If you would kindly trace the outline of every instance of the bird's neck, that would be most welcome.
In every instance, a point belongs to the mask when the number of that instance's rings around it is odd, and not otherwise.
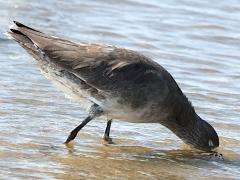
[[[199,122],[202,121],[203,121],[196,113],[194,109],[190,103],[188,104],[183,105],[185,106],[178,107],[175,111],[175,116],[171,118],[165,126],[169,129],[176,135],[185,142],[185,143],[194,145],[197,140],[198,142],[198,137],[196,134],[198,131]]]
[[[189,105],[179,109],[181,110],[179,111],[178,111],[175,117],[176,124],[182,128],[194,128],[194,126],[196,126],[198,120],[199,122],[200,118],[196,113],[193,106],[190,103]]]

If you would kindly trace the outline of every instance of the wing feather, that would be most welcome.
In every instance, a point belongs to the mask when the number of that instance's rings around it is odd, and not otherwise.
[[[99,44],[76,43],[71,41],[47,35],[39,31],[37,31],[21,24],[19,27],[17,23],[17,31],[26,36],[33,43],[37,46],[39,51],[46,56],[48,60],[52,62],[71,73],[85,82],[90,86],[99,91],[106,93],[110,93],[114,96],[115,95],[122,97],[132,97],[132,101],[138,99],[136,96],[143,98],[153,98],[152,96],[156,96],[157,92],[153,92],[153,95],[145,94],[150,91],[150,92],[154,90],[156,86],[159,87],[159,93],[162,93],[162,97],[168,94],[168,86],[164,80],[164,78],[168,77],[167,71],[158,64],[146,57],[134,51],[107,45]],[[125,93],[133,93],[129,96]]]

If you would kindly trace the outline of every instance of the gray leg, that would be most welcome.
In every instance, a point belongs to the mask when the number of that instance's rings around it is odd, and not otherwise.
[[[104,136],[103,139],[108,142],[111,143],[112,143],[112,139],[109,137],[110,131],[112,120],[108,120],[106,129],[105,130]]]
[[[92,105],[89,112],[89,116],[78,126],[73,130],[72,130],[70,134],[65,142],[65,144],[69,143],[70,141],[74,140],[80,130],[90,121],[96,117],[101,115],[103,112],[101,108],[97,104],[93,104],[95,105]]]

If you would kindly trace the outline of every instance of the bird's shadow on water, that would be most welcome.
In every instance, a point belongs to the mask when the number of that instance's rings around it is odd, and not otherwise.
[[[192,160],[214,161],[223,162],[227,161],[229,160],[225,160],[222,154],[215,151],[213,152],[204,152],[192,149],[187,149],[165,150],[154,150],[154,149],[142,146],[128,146],[124,145],[124,146],[113,144],[105,144],[102,146],[93,146],[89,145],[88,148],[92,149],[92,152],[91,150],[86,153],[94,155],[95,154],[103,154],[107,157],[108,155],[111,156],[117,155],[118,159],[121,155],[119,156],[120,153],[125,158],[143,161],[148,161],[165,160],[179,162],[189,162]],[[67,144],[66,147],[70,155],[76,155],[82,152],[80,151],[82,150],[77,149],[74,144]]]
[[[152,162],[157,162],[162,163],[166,162],[182,164],[198,167],[214,166],[218,168],[224,165],[231,165],[238,166],[240,163],[240,158],[234,159],[228,158],[227,152],[222,150],[219,151],[217,150],[213,152],[206,152],[200,151],[193,149],[171,149],[167,150],[159,149],[155,149],[150,147],[133,145],[124,145],[116,143],[114,144],[99,143],[93,144],[89,142],[79,143],[74,142],[69,144],[63,144],[55,146],[49,145],[41,148],[41,152],[49,155],[55,153],[62,157],[67,156],[73,156],[81,159],[82,156],[86,156],[90,157],[99,158],[109,159],[124,160],[143,161],[151,163]]]

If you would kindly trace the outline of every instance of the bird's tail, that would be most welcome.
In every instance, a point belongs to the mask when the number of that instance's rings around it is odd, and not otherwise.
[[[10,29],[10,31],[6,32],[5,35],[6,35],[15,41],[23,47],[28,49],[32,49],[32,50],[34,49],[34,45],[33,41],[29,38],[16,28],[17,29]],[[19,23],[14,23],[17,24]]]
[[[34,56],[39,53],[36,45],[32,39],[27,35],[24,32],[24,30],[31,31],[29,32],[34,31],[38,33],[42,33],[36,30],[26,26],[16,21],[13,21],[15,25],[15,27],[10,29],[11,30],[5,33],[8,37],[9,37],[15,41],[20,45],[29,53]]]
[[[39,31],[22,24],[16,21],[13,21],[15,25],[13,29],[12,27],[9,32],[4,33],[9,37],[15,41],[20,45],[30,54],[38,61],[42,54],[43,53],[41,49],[48,44],[48,39],[49,41],[50,37],[43,33]]]

